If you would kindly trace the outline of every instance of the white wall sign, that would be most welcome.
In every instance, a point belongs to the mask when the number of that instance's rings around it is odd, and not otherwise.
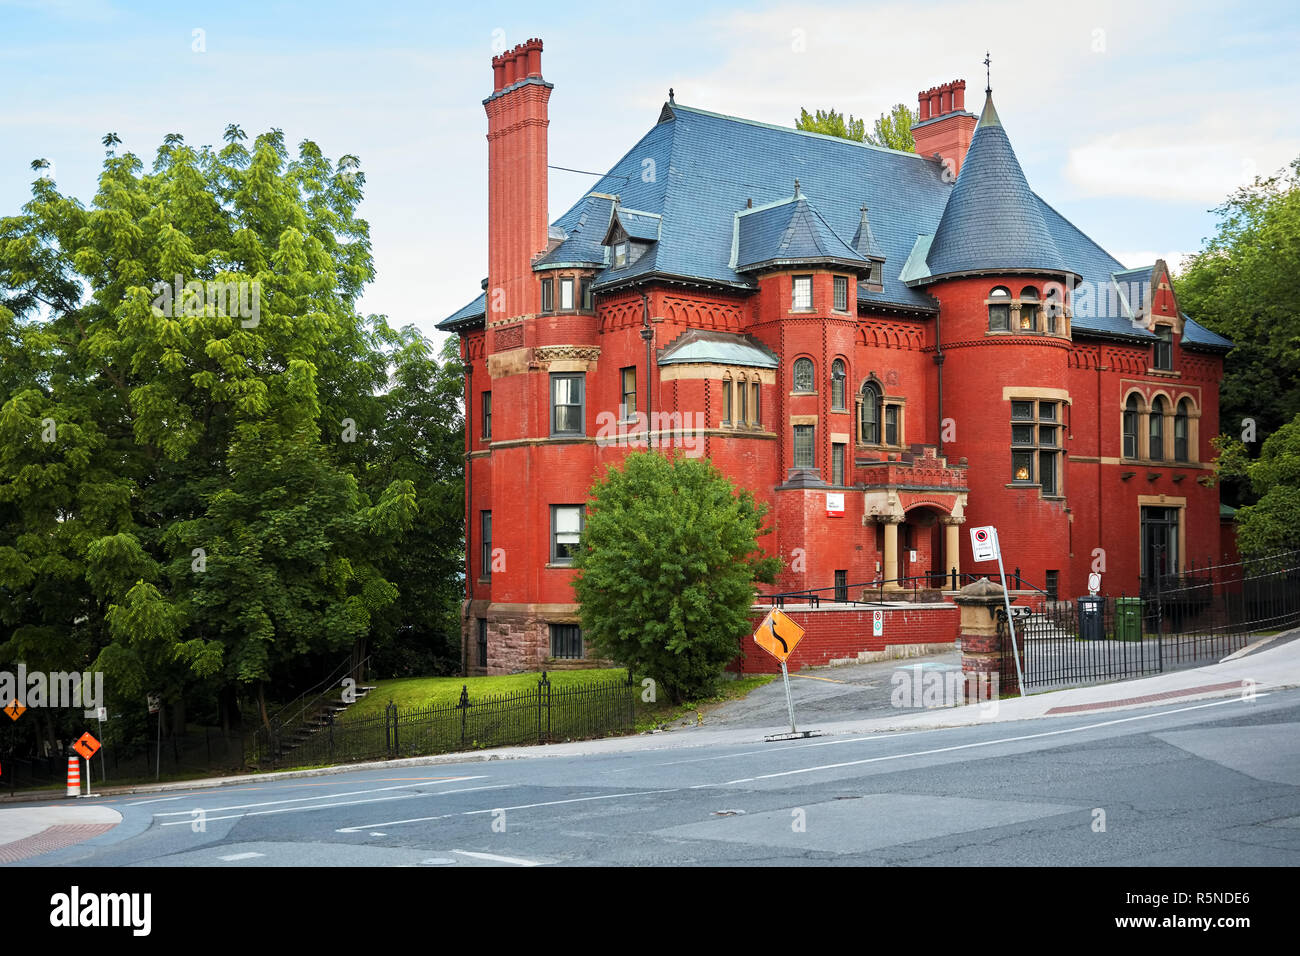
[[[843,517],[844,511],[844,494],[842,493],[826,493],[826,511],[828,516],[833,517]]]

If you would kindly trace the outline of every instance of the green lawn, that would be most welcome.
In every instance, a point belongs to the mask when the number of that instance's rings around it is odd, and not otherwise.
[[[471,703],[481,696],[536,691],[541,673],[524,673],[513,675],[474,677],[436,677],[381,680],[373,682],[376,689],[347,710],[345,720],[382,714],[389,701],[393,701],[400,709],[459,702],[462,687],[467,687]],[[574,684],[626,679],[626,669],[611,668],[547,672],[553,689]]]

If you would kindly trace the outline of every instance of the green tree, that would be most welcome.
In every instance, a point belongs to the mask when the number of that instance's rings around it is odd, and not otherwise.
[[[846,123],[844,115],[834,110],[825,111],[817,110],[815,114],[811,114],[805,109],[801,108],[801,116],[796,120],[795,129],[814,132],[862,142],[865,134],[865,124],[863,119],[855,119],[850,115]]]
[[[103,667],[109,695],[161,689],[183,727],[186,696],[198,690],[256,690],[316,662],[333,661],[361,641],[399,594],[380,564],[413,525],[419,508],[413,477],[382,466],[376,429],[387,423],[384,391],[401,337],[381,318],[361,319],[354,302],[373,274],[367,223],[355,215],[364,181],[352,156],[332,165],[309,140],[291,157],[279,130],[262,133],[247,150],[243,130],[229,126],[221,150],[192,148],[168,134],[149,169],[111,133],[97,193],[89,207],[65,195],[43,174],[21,215],[0,218],[0,658],[58,669]]]
[[[1219,218],[1217,230],[1199,253],[1186,259],[1176,283],[1181,308],[1201,323],[1235,342],[1226,360],[1224,381],[1220,393],[1220,419],[1229,434],[1247,431],[1245,420],[1252,419],[1258,443],[1300,413],[1300,252],[1300,157],[1285,170],[1242,187],[1215,210]]]
[[[1215,441],[1221,452],[1216,464],[1219,476],[1241,479],[1247,482],[1257,501],[1238,510],[1236,516],[1238,547],[1244,556],[1262,555],[1281,550],[1300,547],[1300,414],[1293,420],[1283,425],[1264,441],[1259,458],[1252,460],[1245,445],[1235,437],[1221,436]]]
[[[573,587],[580,603],[584,635],[598,654],[654,678],[675,703],[712,692],[724,666],[740,652],[739,640],[751,630],[749,615],[756,594],[755,581],[772,582],[779,567],[778,559],[761,555],[758,542],[767,508],[744,489],[737,489],[709,461],[650,452],[629,454],[621,469],[611,466],[593,486],[580,549],[573,565],[579,570]]]
[[[873,125],[873,131],[865,135],[865,142],[871,145],[909,152],[915,152],[916,148],[911,129],[919,120],[919,113],[900,102],[889,112],[876,119]]]

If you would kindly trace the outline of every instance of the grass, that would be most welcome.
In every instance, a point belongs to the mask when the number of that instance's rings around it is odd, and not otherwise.
[[[381,680],[374,682],[375,689],[347,710],[345,719],[351,720],[363,717],[381,715],[390,700],[402,710],[439,704],[454,704],[459,701],[462,689],[467,686],[471,703],[482,696],[535,691],[540,677],[540,672],[509,675],[473,677],[430,677]],[[608,668],[547,672],[553,689],[575,684],[626,679],[626,669]]]

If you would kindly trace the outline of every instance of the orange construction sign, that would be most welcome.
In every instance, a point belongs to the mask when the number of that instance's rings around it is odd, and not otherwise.
[[[85,732],[73,745],[73,749],[77,751],[82,757],[88,760],[100,749],[101,743],[88,732]]]
[[[780,662],[785,663],[806,631],[792,619],[778,609],[773,608],[763,620],[753,635],[757,644]]]

